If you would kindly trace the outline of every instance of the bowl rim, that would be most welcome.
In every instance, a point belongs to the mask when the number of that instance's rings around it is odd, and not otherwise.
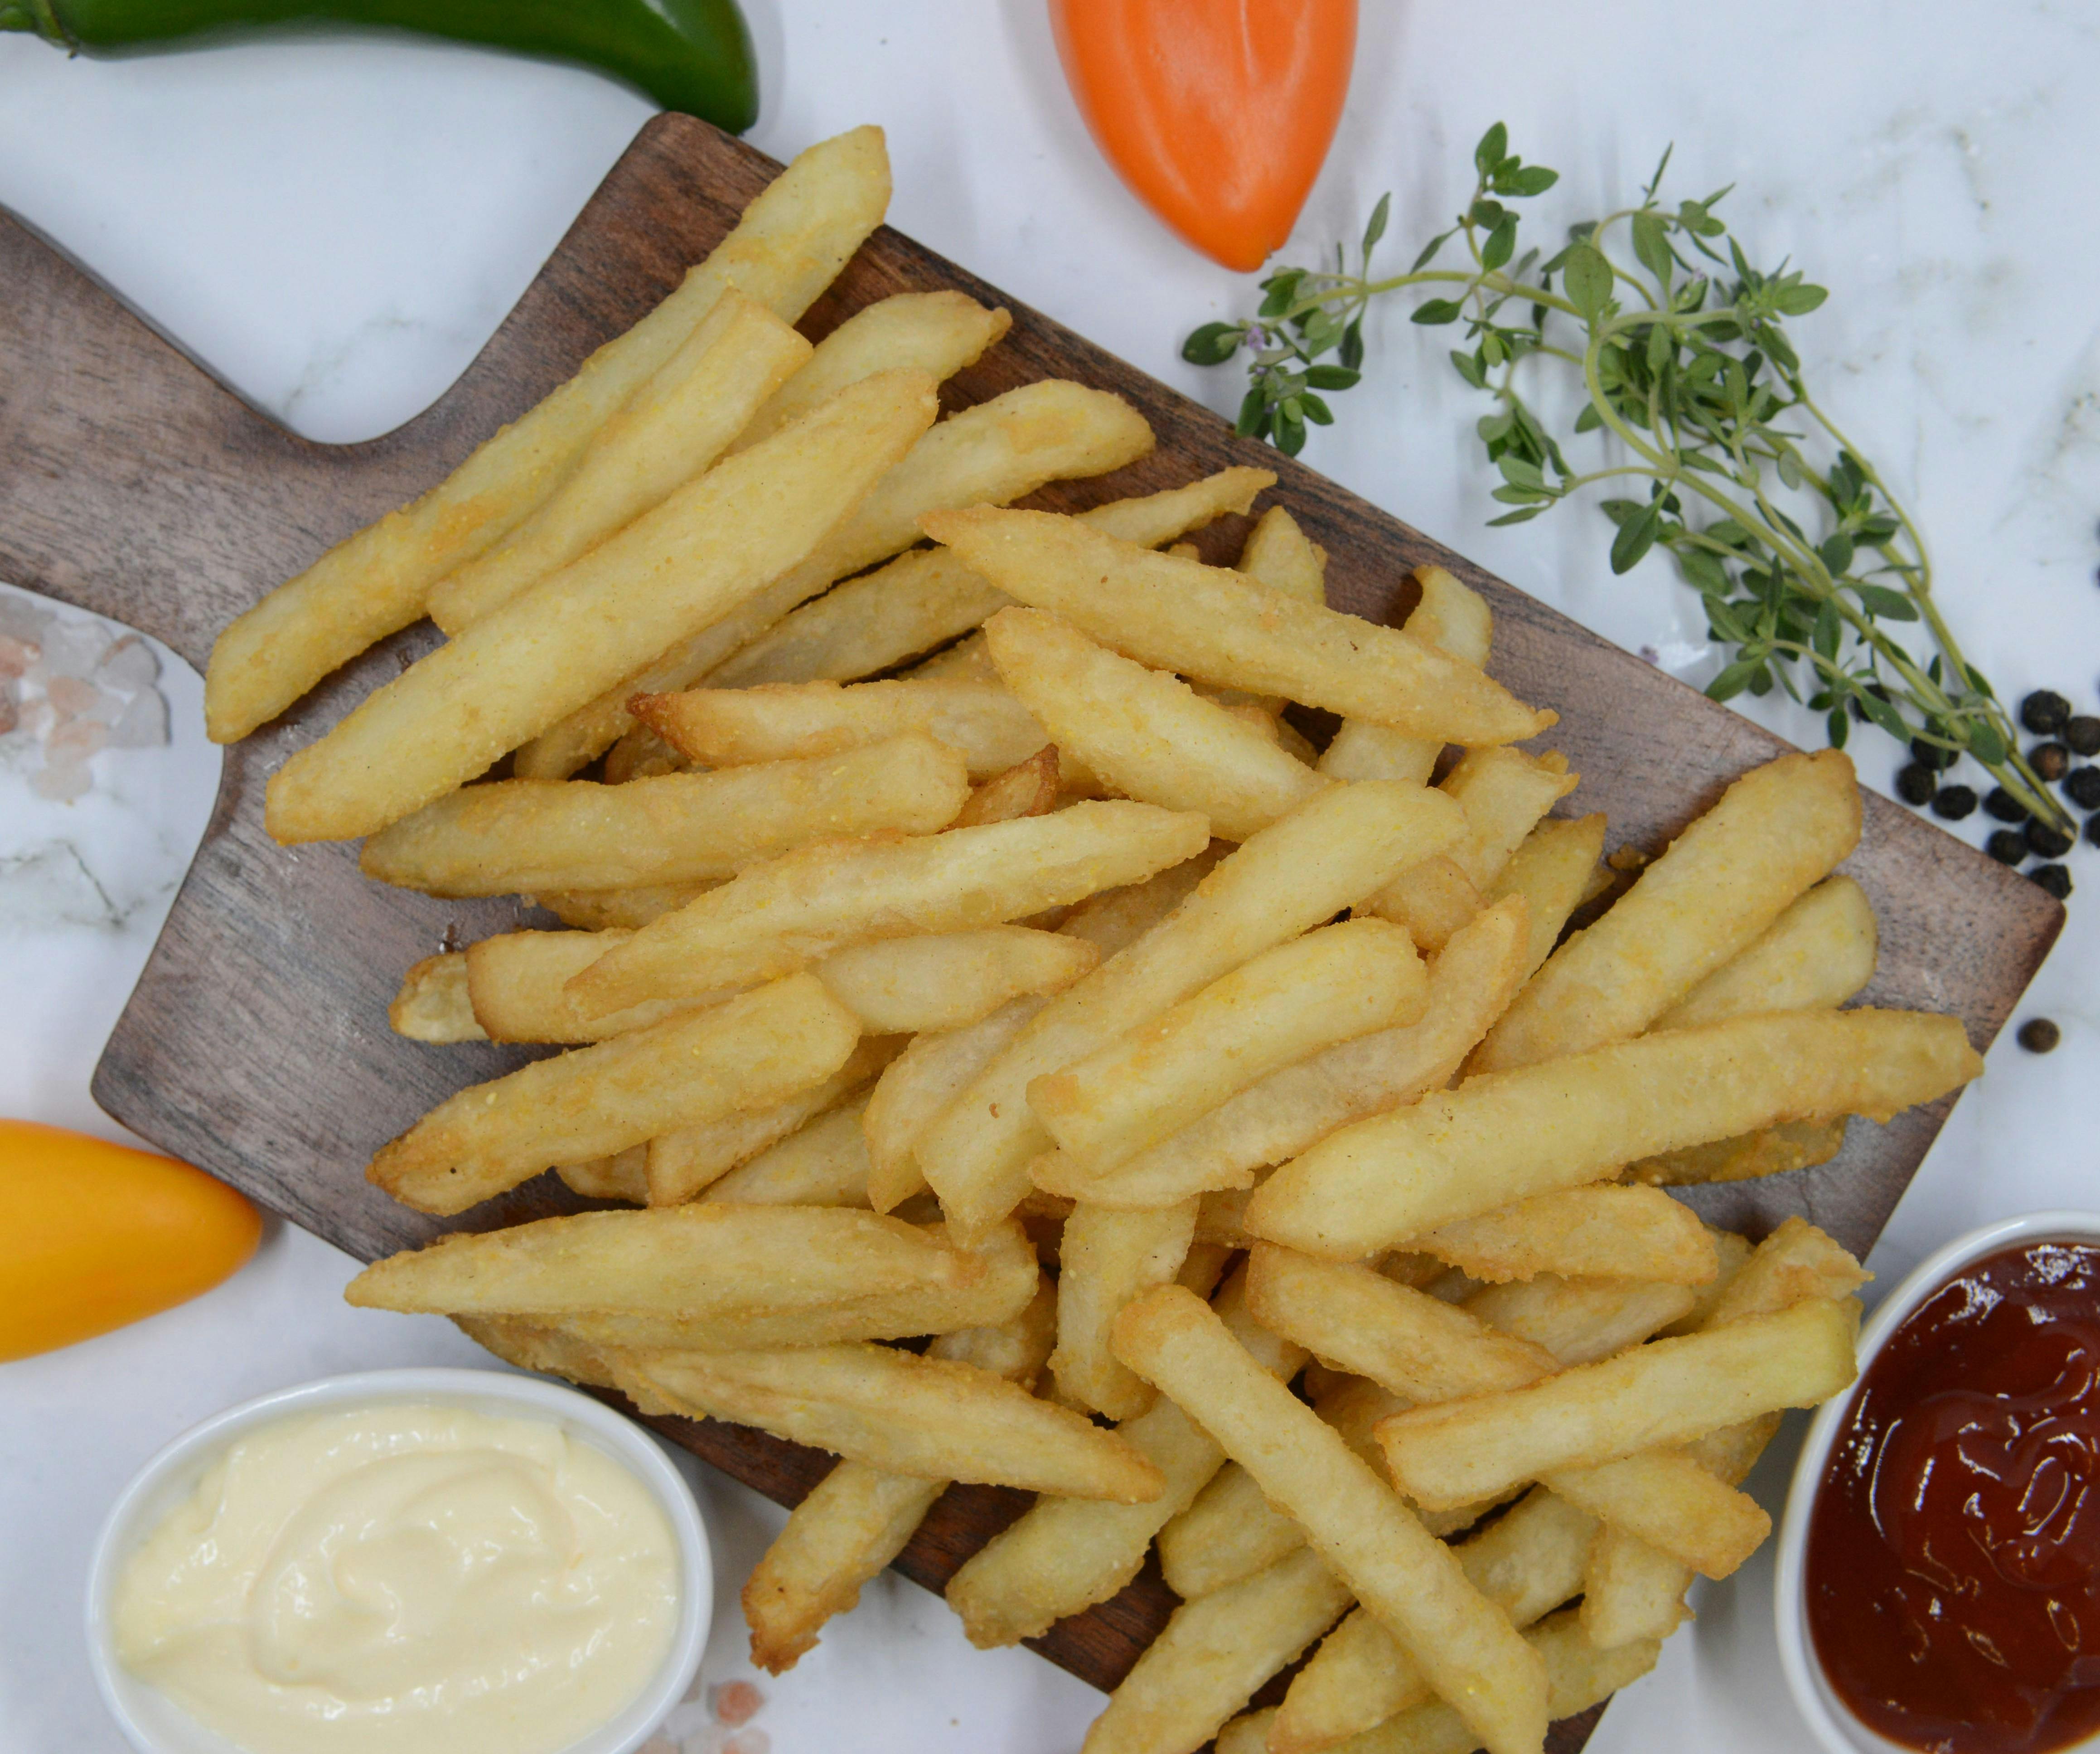
[[[1826,1754],[1918,1754],[1917,1750],[1882,1736],[1855,1717],[1825,1678],[1806,1621],[1805,1566],[1807,1533],[1829,1452],[1849,1418],[1859,1390],[1855,1385],[1821,1406],[1813,1416],[1793,1469],[1783,1514],[1776,1553],[1774,1610],[1780,1666],[1798,1708]],[[1957,1236],[1926,1257],[1877,1305],[1862,1327],[1856,1352],[1861,1378],[1897,1327],[1959,1270],[1981,1257],[2021,1244],[2062,1238],[2100,1244],[2100,1210],[2051,1208],[1998,1219]],[[2065,1746],[2059,1754],[2100,1748],[2100,1735]]]
[[[633,1754],[684,1694],[704,1654],[712,1615],[713,1569],[710,1543],[691,1488],[652,1434],[620,1411],[565,1384],[503,1367],[421,1367],[338,1373],[293,1385],[245,1400],[192,1425],[162,1446],[133,1474],[107,1511],[93,1543],[86,1578],[85,1628],[90,1664],[98,1690],[120,1730],[139,1754],[190,1754],[175,1747],[134,1708],[134,1696],[141,1693],[179,1712],[165,1694],[124,1668],[115,1652],[109,1607],[120,1567],[144,1535],[239,1435],[300,1413],[368,1404],[421,1401],[475,1405],[501,1416],[547,1417],[624,1465],[650,1493],[669,1524],[677,1546],[681,1597],[678,1619],[664,1657],[650,1682],[611,1718],[558,1754]],[[205,1738],[234,1753],[237,1746],[183,1713]]]

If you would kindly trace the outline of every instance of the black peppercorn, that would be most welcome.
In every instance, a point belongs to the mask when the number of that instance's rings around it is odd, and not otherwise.
[[[1899,798],[1914,806],[1922,807],[1931,802],[1938,789],[1937,780],[1933,771],[1923,765],[1912,763],[1899,770],[1895,779],[1895,789]]]
[[[2018,716],[2023,727],[2038,736],[2050,736],[2061,731],[2071,716],[2071,704],[2066,697],[2052,691],[2042,690],[2029,693],[2019,704]]]
[[[2068,770],[2070,763],[2068,751],[2062,742],[2049,741],[2034,745],[2027,753],[2028,762],[2036,774],[2045,782],[2053,783],[2061,779]]]
[[[2027,873],[2031,880],[2059,901],[2066,900],[2072,891],[2072,882],[2067,868],[2060,864],[2051,863],[2038,866]]]
[[[1993,789],[1983,801],[1983,807],[1991,816],[2002,822],[2017,824],[2025,820],[2029,813],[2026,806],[2002,786]]]
[[[2061,1032],[2058,1025],[2047,1018],[2036,1018],[2023,1023],[2015,1037],[2022,1048],[2034,1054],[2045,1054],[2054,1050],[2061,1040]]]
[[[1914,762],[1935,771],[1942,771],[1952,767],[1958,758],[1959,751],[1933,744],[1922,738],[1913,738],[1908,746]]]
[[[2097,846],[2100,846],[2100,815],[2088,820],[2085,829],[2085,838]]]
[[[1952,785],[1940,789],[1932,799],[1930,807],[1935,815],[1948,820],[1961,820],[1973,813],[1978,804],[1977,793],[1971,789],[1964,785]]]
[[[2063,740],[2076,754],[2089,757],[2100,753],[2100,717],[2080,715],[2070,719],[2062,733]]]
[[[2073,769],[2062,783],[2064,792],[2080,809],[2089,811],[2100,809],[2100,767],[2085,766]]]
[[[2024,861],[2029,850],[2023,836],[2016,830],[2003,829],[1991,833],[1985,845],[1985,850],[1992,859],[2008,865],[2017,865]]]
[[[2037,819],[2030,819],[2022,831],[2028,846],[2037,855],[2045,859],[2058,859],[2069,851],[2074,840],[2074,837]]]

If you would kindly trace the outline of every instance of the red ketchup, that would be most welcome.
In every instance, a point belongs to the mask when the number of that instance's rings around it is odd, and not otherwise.
[[[2044,1754],[2100,1731],[2100,1248],[2045,1242],[2009,1248],[1973,1263],[1907,1317],[1866,1370],[1828,1466],[1810,1525],[1806,1563],[1807,1617],[1829,1683],[1861,1722],[1895,1743],[1938,1754]]]

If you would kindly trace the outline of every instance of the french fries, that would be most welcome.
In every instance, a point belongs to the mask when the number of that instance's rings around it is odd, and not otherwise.
[[[1690,1286],[1640,1281],[1573,1279],[1542,1272],[1529,1279],[1488,1286],[1467,1297],[1459,1307],[1495,1329],[1542,1348],[1562,1367],[1595,1362],[1670,1328],[1693,1311],[1698,1296]]]
[[[1101,958],[1096,948],[1082,940],[1016,926],[995,926],[975,930],[887,940],[836,951],[814,967],[832,994],[854,1012],[871,1034],[910,1034],[948,1030],[977,1022],[1018,997],[1059,992],[1089,973]]]
[[[1418,568],[1414,575],[1422,595],[1405,624],[1407,634],[1422,643],[1476,669],[1485,669],[1491,646],[1493,617],[1485,601],[1440,567]],[[1318,763],[1320,772],[1343,781],[1401,778],[1427,784],[1445,746],[1442,738],[1417,736],[1363,719],[1345,718]]]
[[[496,760],[635,670],[675,640],[713,624],[805,556],[930,425],[938,404],[930,378],[906,371],[866,378],[772,440],[717,466],[577,561],[540,581],[377,691],[319,741],[295,753],[269,780],[265,822],[273,837],[286,843],[371,834],[474,778]]]
[[[533,1064],[452,1097],[373,1156],[368,1178],[405,1204],[439,1214],[454,1214],[558,1164],[607,1156],[682,1126],[694,1125],[818,1083],[844,1063],[859,1038],[859,1023],[810,976],[785,979],[715,1007],[676,1016],[620,1037]]]
[[[1149,1212],[1118,1211],[1079,1204],[1065,1223],[1061,1240],[1057,1344],[1049,1366],[1060,1390],[1068,1401],[1117,1420],[1133,1418],[1152,1403],[1152,1390],[1112,1355],[1109,1340],[1116,1319],[1132,1298],[1154,1287],[1176,1281],[1193,1239],[1197,1204],[1193,1198],[1176,1207]]]
[[[1636,1159],[1807,1116],[1852,1112],[1883,1117],[1959,1087],[1982,1070],[1958,1019],[1921,1014],[1862,1010],[1752,1016],[1699,1028],[1666,1032],[1466,1082],[1454,1091],[1335,1133],[1276,1173],[1256,1191],[1245,1219],[1252,1234],[1312,1253],[1350,1260],[1514,1200],[1596,1179]]]
[[[1063,772],[1057,747],[1048,744],[1027,760],[994,775],[977,789],[950,826],[967,827],[1048,814],[1059,804]]]
[[[1551,1469],[1543,1482],[1552,1491],[1621,1533],[1639,1539],[1710,1578],[1725,1578],[1739,1568],[1771,1531],[1771,1518],[1754,1501],[1729,1487],[1685,1451],[1652,1451],[1592,1467]]]
[[[1480,1281],[1526,1280],[1545,1270],[1576,1275],[1701,1284],[1714,1279],[1718,1270],[1718,1253],[1708,1233],[1691,1210],[1652,1188],[1595,1185],[1547,1193],[1430,1231],[1418,1239],[1418,1248]]]
[[[679,348],[732,286],[789,323],[797,320],[884,217],[891,188],[882,131],[863,126],[808,148],[752,203],[730,234],[648,317],[593,354],[577,373],[536,407],[484,442],[448,478],[407,506],[342,541],[228,626],[215,643],[206,678],[206,729],[214,742],[234,742],[284,711],[321,678],[368,647],[421,616],[431,585],[511,532],[566,479],[598,431]]]
[[[1838,876],[1817,885],[1788,907],[1762,934],[1655,1021],[1654,1028],[1683,1028],[1758,1012],[1836,1007],[1856,995],[1873,977],[1879,934],[1871,905],[1856,881]]]
[[[466,957],[460,952],[442,952],[412,965],[388,1010],[389,1023],[397,1034],[427,1043],[447,1043],[488,1039],[470,1004]]]
[[[443,896],[633,889],[722,879],[800,846],[846,835],[933,833],[951,821],[969,796],[964,760],[957,751],[920,733],[908,733],[840,753],[782,760],[719,772],[671,774],[616,784],[505,780],[461,789],[397,822],[366,842],[360,861],[365,875]]]
[[[567,479],[536,510],[493,548],[454,571],[431,590],[427,605],[430,617],[452,635],[620,530],[714,463],[771,395],[812,356],[811,346],[778,317],[731,289],[676,351],[597,432]]]
[[[1228,571],[1135,547],[1074,522],[1043,514],[984,507],[928,515],[921,527],[1015,599],[1052,613],[1139,661],[1219,686],[1274,694],[1423,736],[1478,746],[1523,740],[1550,727],[1555,715],[1529,709],[1480,672],[1396,631],[1378,627],[1276,592]]]
[[[823,1113],[796,1132],[708,1186],[699,1196],[704,1200],[740,1204],[867,1207],[869,1161],[862,1122],[865,1098]]]
[[[1262,1486],[1267,1496],[1304,1526],[1311,1547],[1388,1628],[1492,1754],[1538,1753],[1547,1723],[1545,1680],[1538,1658],[1524,1646],[1500,1610],[1478,1593],[1448,1549],[1428,1535],[1362,1460],[1238,1345],[1212,1311],[1177,1287],[1162,1287],[1130,1304],[1115,1329],[1116,1354],[1198,1420]]]
[[[1603,853],[1607,820],[1600,813],[1575,820],[1549,819],[1539,824],[1515,851],[1500,874],[1483,893],[1489,904],[1511,896],[1522,896],[1528,908],[1529,936],[1523,978],[1529,979],[1551,953],[1571,914],[1583,900]]]
[[[704,880],[689,884],[651,886],[624,890],[543,891],[532,898],[566,925],[578,930],[593,931],[611,929],[636,930],[719,885],[719,880]]]

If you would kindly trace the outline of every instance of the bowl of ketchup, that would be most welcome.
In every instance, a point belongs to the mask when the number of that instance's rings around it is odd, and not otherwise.
[[[1793,1476],[1781,1531],[1776,1599],[1781,1663],[1807,1720],[1829,1754],[2036,1754],[2100,1747],[2100,1213],[2056,1211],[2002,1221],[1954,1241],[1925,1261],[1876,1310],[1860,1339],[1860,1376],[1849,1397],[1828,1403],[1814,1419]]]

